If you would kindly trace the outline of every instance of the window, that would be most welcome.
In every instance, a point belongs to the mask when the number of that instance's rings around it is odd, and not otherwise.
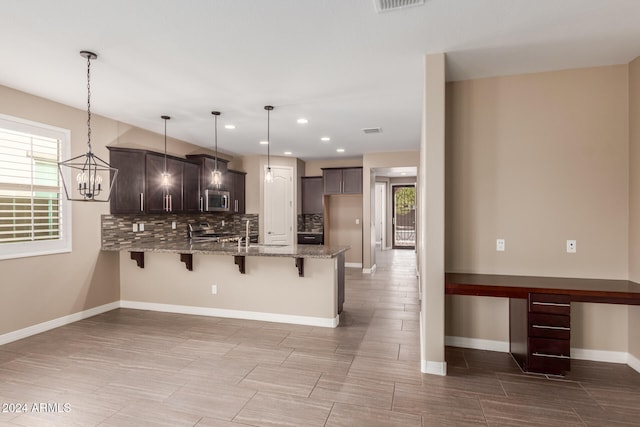
[[[70,138],[70,131],[0,114],[0,259],[49,254],[71,251],[70,205],[63,196],[57,165],[58,161],[63,157],[67,158]]]

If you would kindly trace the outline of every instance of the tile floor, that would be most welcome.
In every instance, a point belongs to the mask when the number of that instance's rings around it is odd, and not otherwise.
[[[640,425],[640,374],[625,365],[573,361],[571,374],[561,380],[522,374],[508,354],[447,347],[448,377],[424,375],[419,372],[418,311],[414,252],[406,249],[379,253],[377,273],[367,276],[348,268],[345,309],[340,328],[332,329],[120,309],[0,347],[0,415],[0,426],[290,426],[575,426]]]

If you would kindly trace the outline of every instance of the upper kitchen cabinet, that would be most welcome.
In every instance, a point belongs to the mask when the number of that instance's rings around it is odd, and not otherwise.
[[[110,209],[112,214],[130,214],[141,213],[145,211],[145,152],[143,151],[108,147],[110,152],[110,165],[118,170],[118,174],[115,185],[112,191],[110,202]]]
[[[362,167],[351,167],[347,168],[323,168],[323,180],[324,194],[328,195],[347,194],[362,194]]]
[[[302,214],[323,214],[323,191],[324,185],[322,176],[314,176],[312,177],[302,177],[301,180],[302,206]]]
[[[212,173],[215,169],[216,161],[214,156],[202,154],[198,154],[196,155],[188,155],[186,156],[188,160],[199,165],[201,173],[200,184],[200,189],[203,193],[207,189],[213,189],[214,187],[212,183],[211,184]],[[227,172],[227,160],[219,159],[217,161],[217,166],[222,175],[222,181],[219,190],[228,190],[228,184],[225,175]]]
[[[170,176],[168,186],[162,184],[162,176],[165,169],[165,157],[161,154],[151,153],[147,153],[145,160],[146,170],[146,187],[147,191],[146,210],[148,213],[177,212],[182,212],[183,208],[183,187],[184,161],[169,157],[166,158],[166,168],[167,172]]]
[[[200,212],[200,166],[180,158],[167,156],[167,171],[171,177],[166,199],[162,183],[162,174],[164,170],[164,154],[144,150],[113,147],[108,147],[110,152],[110,164],[119,171],[115,186],[112,192],[110,204],[112,214],[160,213]]]
[[[226,175],[226,180],[230,194],[230,212],[244,214],[245,212],[245,196],[246,174],[247,173],[228,169]]]
[[[183,185],[183,211],[191,213],[202,211],[202,201],[200,193],[200,168],[197,164],[186,161],[188,162],[184,162]]]

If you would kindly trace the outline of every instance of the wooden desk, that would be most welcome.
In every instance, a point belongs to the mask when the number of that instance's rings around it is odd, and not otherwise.
[[[562,374],[570,369],[570,302],[580,302],[640,305],[640,284],[624,280],[565,278],[452,273],[446,273],[445,278],[445,293],[449,295],[468,295],[510,298],[510,351],[524,371],[554,374]]]

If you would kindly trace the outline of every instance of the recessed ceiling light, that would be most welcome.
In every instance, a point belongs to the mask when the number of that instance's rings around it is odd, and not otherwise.
[[[286,151],[285,150],[284,155],[292,155],[292,152],[290,151]]]
[[[345,149],[343,148],[337,148],[336,151],[340,153],[346,152],[345,151]]]
[[[263,141],[265,140],[258,142],[262,145],[267,145],[270,143],[267,141]]]
[[[322,136],[321,141],[326,142],[330,141],[330,137],[323,137]]]
[[[235,125],[231,124],[228,124],[224,126],[226,129],[235,129]]]
[[[298,120],[297,118],[297,123],[300,124],[306,124],[308,123],[308,119],[304,118],[299,118]]]

